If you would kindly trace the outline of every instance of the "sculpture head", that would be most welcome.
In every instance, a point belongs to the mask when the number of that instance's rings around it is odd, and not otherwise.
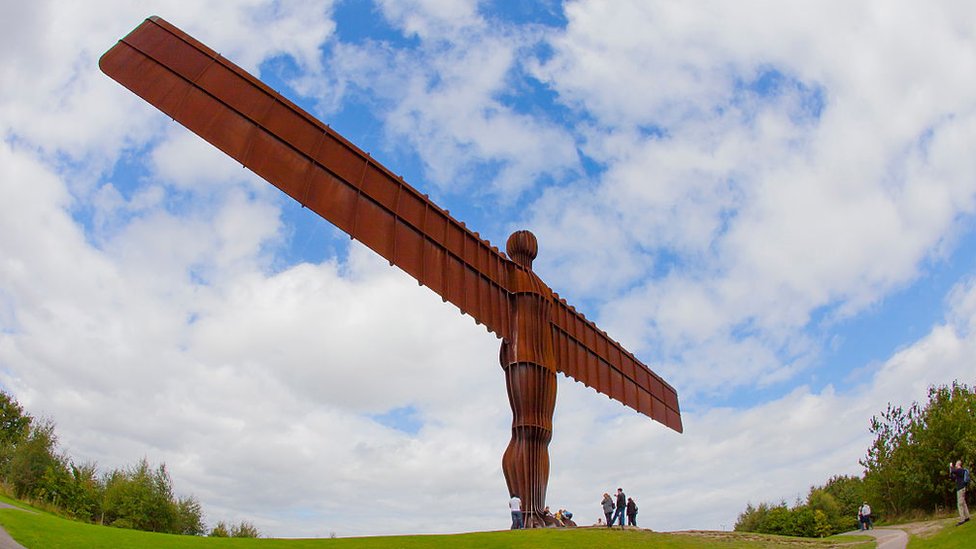
[[[531,270],[532,262],[537,255],[538,249],[538,244],[535,235],[529,231],[525,230],[520,230],[511,234],[507,241],[506,250],[509,257],[519,265]]]

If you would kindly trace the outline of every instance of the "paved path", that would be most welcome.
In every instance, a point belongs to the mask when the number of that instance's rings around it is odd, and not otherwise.
[[[27,549],[18,543],[0,526],[0,549]],[[9,509],[17,509],[23,511],[23,510],[8,504],[0,502],[0,508]]]
[[[865,531],[858,531],[848,532],[843,535],[868,535],[877,538],[877,549],[906,549],[909,539],[908,535],[905,531],[896,529],[872,529]],[[4,549],[1,545],[0,549]]]

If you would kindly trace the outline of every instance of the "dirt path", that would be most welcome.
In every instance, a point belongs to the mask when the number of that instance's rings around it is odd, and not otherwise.
[[[909,536],[905,531],[896,529],[872,529],[865,531],[858,531],[848,532],[843,535],[868,535],[877,539],[877,549],[906,549],[908,544]]]
[[[0,526],[0,549],[27,549],[18,543]],[[23,511],[24,510],[2,502],[0,502],[0,508],[7,509],[15,509]]]

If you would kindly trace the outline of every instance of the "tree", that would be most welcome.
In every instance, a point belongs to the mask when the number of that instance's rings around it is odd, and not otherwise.
[[[115,470],[105,478],[104,522],[112,526],[158,532],[177,533],[178,517],[177,505],[173,500],[172,483],[164,464],[153,471],[145,458],[137,465],[127,470]]]
[[[921,413],[920,407],[915,402],[906,410],[901,406],[893,406],[889,403],[885,412],[872,418],[870,432],[876,436],[866,456],[860,463],[865,469],[865,483],[869,492],[877,502],[893,515],[901,515],[915,503],[916,493],[913,488],[917,483],[918,469],[912,438],[913,427]]]
[[[888,404],[886,410],[871,419],[870,432],[876,437],[859,463],[865,468],[864,477],[832,476],[825,485],[811,488],[805,504],[799,502],[791,509],[784,502],[777,506],[770,506],[764,503],[754,508],[750,502],[737,520],[734,530],[791,535],[822,536],[855,528],[858,509],[865,500],[871,503],[874,515],[881,514],[891,517],[903,516],[911,511],[934,511],[938,506],[949,507],[954,505],[954,486],[948,479],[949,461],[961,460],[971,468],[976,460],[976,391],[964,384],[954,381],[951,385],[929,387],[927,401],[924,406],[914,402],[907,407]]]
[[[35,421],[10,394],[0,391],[0,479],[12,488],[16,497],[50,504],[72,518],[120,527],[162,532],[195,535],[204,535],[203,513],[199,502],[193,497],[174,499],[172,481],[164,464],[153,470],[145,458],[134,467],[115,470],[99,478],[96,464],[88,463],[77,466],[65,455],[58,453],[54,422],[50,420]],[[257,537],[258,531],[251,523],[243,522],[230,530],[239,537]]]
[[[11,396],[0,389],[0,444],[15,444],[23,440],[27,437],[32,418],[29,414],[25,413],[21,405]]]
[[[219,521],[210,531],[208,535],[212,537],[251,538],[256,538],[260,537],[260,533],[253,523],[243,520],[238,524],[228,526],[225,521]]]
[[[865,468],[865,486],[868,497],[882,506],[885,512],[898,516],[911,510],[932,511],[938,506],[951,506],[953,502],[953,488],[947,477],[949,461],[960,459],[971,465],[976,457],[976,395],[970,387],[954,381],[950,386],[929,387],[928,402],[923,406],[913,402],[907,409],[890,405],[882,415],[872,418],[871,429],[876,438],[861,463]]]
[[[30,433],[30,427],[33,419],[30,415],[25,413],[20,404],[11,396],[5,392],[0,391],[0,473],[4,478],[8,478],[8,467],[16,446],[26,440]]]
[[[227,525],[224,521],[219,521],[211,530],[209,534],[210,537],[216,537],[225,538],[230,537],[230,531]]]
[[[912,441],[916,447],[917,466],[921,473],[917,487],[923,499],[924,508],[930,508],[936,505],[951,506],[955,504],[953,488],[947,481],[948,463],[960,459],[970,468],[976,458],[976,392],[965,385],[955,382],[950,386],[931,387],[928,393],[928,403],[923,410],[912,433]]]
[[[814,511],[814,522],[815,520],[814,532],[816,536],[821,538],[829,536],[834,533],[833,527],[827,515],[821,510],[818,509]]]
[[[103,487],[98,478],[97,468],[95,464],[90,462],[79,466],[70,463],[70,477],[66,489],[65,497],[60,504],[66,513],[71,517],[88,522],[93,521],[99,514],[104,492]]]
[[[795,535],[796,527],[796,521],[794,515],[784,502],[777,506],[770,508],[764,520],[760,525],[758,532],[781,535]]]
[[[840,516],[850,519],[849,528],[844,527],[843,531],[857,526],[856,522],[856,518],[859,507],[865,499],[865,489],[863,480],[859,477],[844,475],[835,475],[829,479],[821,489],[828,494],[832,496],[839,506],[839,512]]]
[[[258,530],[250,521],[242,521],[237,525],[232,526],[231,531],[231,537],[238,538],[258,538],[260,535]]]
[[[753,507],[751,503],[748,503],[746,509],[738,517],[734,527],[734,531],[747,532],[758,532],[769,511],[769,506],[765,503],[760,503],[758,507]]]
[[[830,525],[831,534],[852,530],[857,527],[857,515],[859,507],[864,500],[864,484],[862,478],[844,475],[836,475],[829,479],[825,485],[811,488],[807,501],[808,505],[815,510],[821,510],[825,515]]]
[[[176,503],[177,517],[177,533],[185,535],[205,535],[206,529],[203,520],[203,513],[200,503],[192,496],[179,498]]]
[[[48,500],[52,494],[56,496],[59,473],[65,468],[65,463],[55,452],[57,440],[54,430],[54,423],[48,419],[40,422],[31,422],[28,437],[14,446],[9,463],[8,479],[13,487],[16,496],[23,499],[30,498]]]
[[[845,529],[846,522],[842,522],[841,506],[833,495],[822,488],[813,488],[808,496],[807,502],[807,506],[813,511],[815,515],[819,514],[825,522],[827,530],[833,533],[835,530],[839,532]],[[815,520],[817,528],[820,528],[820,519]],[[815,532],[816,537],[822,537],[819,533]]]

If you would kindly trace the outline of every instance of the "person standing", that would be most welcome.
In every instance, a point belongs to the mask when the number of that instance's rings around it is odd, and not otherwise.
[[[860,514],[863,527],[863,530],[873,529],[873,522],[871,516],[871,509],[867,502],[863,502],[863,503],[860,509]]]
[[[613,516],[608,526],[612,526],[614,521],[615,521],[619,518],[619,523],[622,529],[624,525],[624,518],[626,510],[627,500],[622,488],[618,488],[616,496],[616,504]]]
[[[955,481],[956,492],[957,496],[957,505],[960,519],[956,526],[961,525],[970,520],[970,515],[966,500],[966,496],[968,476],[968,471],[962,467],[962,461],[958,460],[954,466],[950,461],[950,478]]]
[[[607,527],[612,526],[611,517],[613,513],[614,509],[614,505],[613,501],[611,497],[608,493],[604,493],[603,499],[601,503],[606,520]]]
[[[637,525],[636,519],[638,508],[636,504],[632,498],[627,498],[626,511],[628,521],[628,525],[636,527]]]
[[[524,528],[524,525],[521,507],[521,500],[514,494],[512,494],[509,504],[512,518],[512,524],[511,529],[520,529]]]

